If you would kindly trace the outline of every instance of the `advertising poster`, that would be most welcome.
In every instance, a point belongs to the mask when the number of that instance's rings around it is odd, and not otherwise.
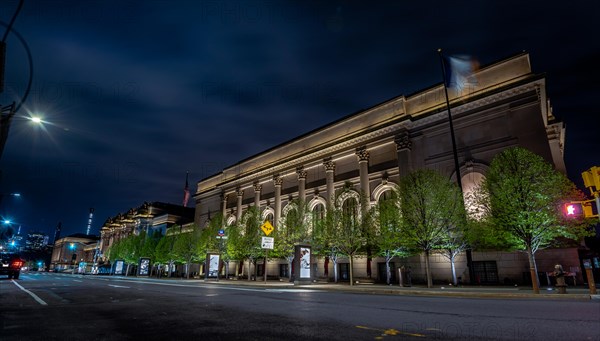
[[[311,278],[310,259],[310,248],[306,247],[301,247],[300,250],[300,278]]]
[[[208,277],[217,277],[219,268],[219,264],[220,256],[217,254],[211,254],[210,256]]]
[[[124,261],[122,260],[117,260],[115,263],[115,267],[114,274],[117,275],[123,275]]]
[[[150,262],[150,258],[140,258],[138,270],[138,276],[149,276]]]

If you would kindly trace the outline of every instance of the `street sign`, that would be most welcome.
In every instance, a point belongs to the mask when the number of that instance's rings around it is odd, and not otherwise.
[[[220,229],[222,230],[218,230],[218,236],[224,236],[225,235],[224,230]]]
[[[261,244],[263,249],[273,249],[274,247],[274,238],[272,237],[262,237],[262,242]]]
[[[260,227],[265,234],[266,235],[268,236],[274,229],[274,228],[269,221],[266,221],[265,223],[260,226]]]

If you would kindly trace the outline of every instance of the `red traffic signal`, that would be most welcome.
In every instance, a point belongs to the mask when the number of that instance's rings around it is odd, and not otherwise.
[[[582,208],[582,203],[578,202],[572,202],[564,204],[563,209],[563,213],[565,217],[570,218],[575,218],[584,216],[583,207]]]

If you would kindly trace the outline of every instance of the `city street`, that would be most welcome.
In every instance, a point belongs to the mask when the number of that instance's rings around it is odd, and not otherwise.
[[[599,340],[600,300],[534,299],[493,299],[378,295],[316,289],[306,286],[298,288],[271,286],[206,283],[196,280],[165,280],[93,276],[31,272],[22,274],[18,281],[0,278],[0,315],[2,340],[114,340],[137,339],[154,340],[183,339],[226,340],[232,339],[249,340],[376,340],[380,339],[461,340],[526,340]]]

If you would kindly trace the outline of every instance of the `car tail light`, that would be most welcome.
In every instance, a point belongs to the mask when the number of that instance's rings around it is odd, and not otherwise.
[[[23,266],[23,262],[19,260],[16,260],[12,262],[11,267],[16,268],[21,268]]]

